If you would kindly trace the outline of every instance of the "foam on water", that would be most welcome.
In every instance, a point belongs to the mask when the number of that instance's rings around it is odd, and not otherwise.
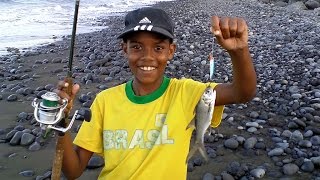
[[[75,0],[0,0],[0,55],[8,54],[7,48],[11,47],[18,48],[21,50],[51,43],[57,40],[62,36],[71,34],[72,28]],[[135,8],[150,5],[159,1],[157,0],[81,0],[80,3],[77,28],[77,33],[85,33],[95,31],[106,27],[100,25],[96,23],[97,18],[106,17],[115,13],[122,13]]]

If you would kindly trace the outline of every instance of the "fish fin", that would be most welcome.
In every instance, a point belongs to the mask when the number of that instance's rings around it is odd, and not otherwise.
[[[190,122],[186,128],[187,129],[192,128],[194,130],[196,128],[195,123],[195,119],[194,119],[191,121]]]
[[[199,148],[199,144],[195,143],[191,148],[187,157],[186,163],[188,163],[188,162],[195,153]]]
[[[209,157],[208,156],[205,148],[203,144],[202,144],[198,146],[199,151],[202,156],[207,164],[208,160],[209,162]]]

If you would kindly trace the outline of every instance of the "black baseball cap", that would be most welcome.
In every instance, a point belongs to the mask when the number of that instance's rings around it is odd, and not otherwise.
[[[163,35],[171,39],[175,38],[174,37],[174,24],[173,24],[171,19],[165,11],[163,10],[151,7],[143,7],[145,8],[140,8],[129,12],[125,17],[125,28],[123,32],[118,36],[118,38],[122,38],[129,34],[130,33],[140,31],[148,31],[158,33]]]

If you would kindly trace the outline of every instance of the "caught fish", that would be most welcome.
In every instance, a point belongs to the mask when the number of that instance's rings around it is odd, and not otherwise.
[[[187,159],[187,163],[189,160],[194,154],[198,149],[200,153],[207,163],[209,159],[206,150],[204,146],[204,136],[211,123],[211,121],[213,114],[216,97],[216,92],[213,88],[209,86],[205,90],[198,103],[196,107],[196,112],[195,119],[193,119],[190,123],[188,127],[194,126],[195,130],[195,140],[193,145],[192,143]]]

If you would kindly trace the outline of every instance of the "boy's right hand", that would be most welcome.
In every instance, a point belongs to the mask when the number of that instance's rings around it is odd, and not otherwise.
[[[68,100],[68,104],[65,110],[63,111],[67,112],[71,112],[70,111],[73,105],[74,99],[76,95],[79,91],[80,87],[78,84],[74,84],[72,87],[71,94],[69,95],[66,91],[69,85],[70,84],[64,81],[59,81],[57,87],[58,88],[54,90],[55,94],[56,92],[58,96],[63,99],[67,99]]]
[[[217,41],[223,48],[229,52],[240,50],[244,48],[248,48],[248,27],[246,22],[244,19],[235,17],[224,17],[220,18],[217,16],[212,16],[211,21],[211,25],[210,29],[213,34],[217,39]]]

